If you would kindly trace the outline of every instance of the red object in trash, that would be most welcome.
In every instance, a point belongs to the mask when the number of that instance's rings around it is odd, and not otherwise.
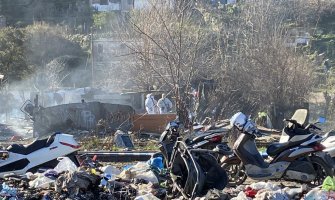
[[[244,192],[248,198],[249,197],[254,198],[258,191],[251,188],[252,187],[247,187],[245,191]]]
[[[10,141],[18,141],[24,139],[20,136],[15,135],[11,137]]]

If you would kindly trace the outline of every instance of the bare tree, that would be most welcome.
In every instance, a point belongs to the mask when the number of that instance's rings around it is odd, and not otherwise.
[[[128,33],[127,38],[123,37],[127,45],[137,57],[138,61],[136,67],[139,74],[135,77],[147,84],[162,86],[169,90],[172,90],[176,101],[176,109],[181,120],[185,122],[188,117],[188,105],[191,101],[189,93],[191,87],[191,83],[196,73],[207,65],[206,60],[210,59],[209,54],[202,54],[202,47],[206,43],[208,33],[197,21],[193,15],[194,1],[176,1],[165,0],[161,1],[150,1],[150,8],[135,11],[127,18],[127,22],[123,27],[124,33]]]
[[[221,8],[214,8],[203,4],[199,1],[165,1],[152,1],[149,8],[134,11],[127,18],[122,27],[122,34],[121,38],[136,57],[136,64],[131,66],[132,78],[140,83],[162,86],[172,90],[176,98],[178,114],[184,121],[187,117],[187,112],[192,99],[189,93],[191,86],[198,87],[199,83],[209,81],[213,83],[200,99],[199,113],[204,116],[214,113],[218,116],[228,117],[237,110],[242,110],[254,113],[273,104],[283,109],[293,106],[304,100],[311,88],[313,81],[311,76],[313,65],[299,48],[293,48],[287,45],[290,39],[291,20],[295,26],[300,26],[302,20],[308,17],[304,12],[303,1],[247,0],[237,5],[227,5]],[[312,8],[317,10],[317,5]],[[314,1],[308,1],[310,5]]]

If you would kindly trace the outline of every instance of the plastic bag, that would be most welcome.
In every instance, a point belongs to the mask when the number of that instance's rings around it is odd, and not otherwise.
[[[252,183],[250,186],[251,188],[256,190],[267,189],[275,191],[275,190],[279,190],[280,188],[277,184],[270,182],[255,182],[257,183]]]
[[[332,177],[328,176],[327,176],[325,180],[324,180],[322,185],[322,189],[326,191],[335,191],[335,181]]]
[[[147,162],[149,166],[150,165],[152,167],[157,169],[160,170],[164,167],[163,164],[163,158],[161,157],[154,157],[156,158],[152,158]]]
[[[0,193],[1,196],[11,197],[15,197],[17,194],[17,189],[15,188],[10,187],[5,183],[2,184],[2,189]]]
[[[328,199],[327,195],[328,196],[326,191],[324,191],[319,188],[314,188],[314,189],[308,192],[305,197],[304,200],[328,200]]]
[[[77,166],[72,162],[70,158],[66,157],[59,157],[58,160],[60,160],[60,161],[54,169],[58,174],[65,171],[69,171],[72,172],[77,171]]]
[[[111,175],[113,177],[114,177],[120,174],[121,172],[119,169],[113,166],[109,165],[105,166],[100,168],[100,169],[104,174],[104,176]]]
[[[290,199],[285,192],[286,191],[281,190],[277,190],[275,191],[268,189],[263,189],[257,192],[259,193],[256,194],[254,199],[257,200],[262,200],[266,199],[271,200],[288,200]]]
[[[152,194],[150,193],[148,194],[136,197],[135,200],[158,200],[160,199],[156,197]]]
[[[138,162],[137,164],[133,166],[128,169],[121,172],[119,176],[120,178],[127,179],[132,179],[134,178],[146,180],[146,181],[154,183],[158,183],[158,179],[154,173],[150,170],[150,166],[147,163],[143,162]]]
[[[45,189],[50,188],[53,184],[54,186],[55,180],[49,178],[41,174],[36,178],[36,179],[29,182],[29,186],[32,188],[41,188]]]
[[[246,195],[242,190],[238,195],[238,196],[231,199],[232,200],[252,200],[252,198],[246,196]]]

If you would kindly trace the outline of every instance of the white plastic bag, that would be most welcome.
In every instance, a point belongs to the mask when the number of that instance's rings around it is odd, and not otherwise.
[[[111,179],[113,180],[122,172],[119,169],[113,166],[109,165],[102,167],[100,169],[104,174],[102,175],[106,176],[110,175]]]
[[[148,194],[136,197],[135,200],[158,200],[160,199],[156,197],[152,194],[150,193]]]
[[[252,198],[246,196],[246,195],[242,190],[238,195],[238,196],[231,199],[232,200],[252,200]]]
[[[130,168],[121,172],[119,176],[120,178],[129,179],[137,178],[139,179],[143,179],[155,184],[156,183],[158,183],[158,179],[154,173],[150,170],[150,166],[146,163],[144,162],[140,162]]]
[[[56,160],[60,160],[60,161],[56,167],[54,169],[58,174],[62,172],[67,171],[72,172],[77,171],[77,166],[72,162],[70,158],[66,157],[60,157]]]
[[[307,193],[305,198],[303,199],[306,200],[328,200],[327,193],[327,192],[322,190],[319,188],[315,188],[313,189]]]
[[[55,182],[56,181],[51,179],[47,177],[46,178],[43,174],[39,174],[39,176],[35,179],[29,182],[29,186],[32,188],[39,188],[46,189],[51,187]]]

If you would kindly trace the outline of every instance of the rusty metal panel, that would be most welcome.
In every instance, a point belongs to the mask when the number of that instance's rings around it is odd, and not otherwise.
[[[164,130],[168,122],[172,121],[172,120],[176,119],[177,114],[149,114],[143,115],[137,114],[135,115],[134,116],[133,123],[134,127],[131,129],[134,131],[144,131],[154,133],[162,133]]]
[[[43,108],[38,111],[34,114],[34,132],[40,135],[45,135],[57,131],[64,131],[70,128],[84,130],[91,130],[96,128],[97,122],[101,119],[106,120],[107,125],[112,129],[117,129],[121,125],[126,125],[127,123],[131,123],[132,117],[135,112],[131,106],[124,105],[103,103],[97,102],[90,102],[86,103],[75,103],[55,106],[51,107]]]

